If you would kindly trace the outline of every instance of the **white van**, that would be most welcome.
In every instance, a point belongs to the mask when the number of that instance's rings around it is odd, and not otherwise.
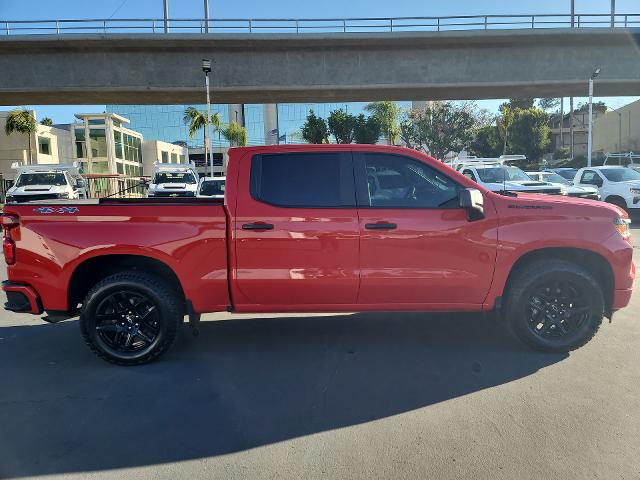
[[[151,198],[160,197],[167,197],[171,198],[180,197],[195,197],[197,192],[199,177],[194,163],[176,164],[155,162],[154,165],[150,183],[148,187],[147,196]]]
[[[5,202],[12,203],[56,199],[74,199],[87,198],[86,186],[83,179],[79,176],[75,165],[52,165],[14,166],[19,171],[14,185],[7,191]]]

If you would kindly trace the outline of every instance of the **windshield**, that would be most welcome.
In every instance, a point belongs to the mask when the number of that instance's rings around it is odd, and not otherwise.
[[[566,179],[570,181],[572,181],[575,177],[576,172],[577,174],[577,169],[568,169],[564,170],[558,170],[556,173]]]
[[[628,168],[616,168],[614,169],[602,169],[601,172],[609,181],[616,182],[620,182],[636,180],[640,180],[640,173],[632,169]]]
[[[192,173],[188,172],[160,172],[156,174],[154,181],[155,184],[174,183],[181,183],[192,184],[196,183],[195,177]]]
[[[16,182],[16,186],[18,187],[34,185],[50,185],[61,186],[68,185],[64,173],[22,173]]]
[[[564,184],[565,185],[572,185],[567,179],[556,173],[542,172],[544,173],[536,174],[536,178],[542,181]]]
[[[221,180],[211,180],[207,181],[205,180],[201,186],[200,195],[207,195],[211,196],[216,195],[224,195],[225,187],[225,182]]]
[[[523,171],[520,168],[511,166],[495,166],[497,167],[483,168],[477,168],[478,174],[482,182],[489,183],[500,183],[504,181],[531,181],[531,178]]]

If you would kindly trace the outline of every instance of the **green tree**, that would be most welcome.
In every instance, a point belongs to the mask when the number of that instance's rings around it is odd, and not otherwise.
[[[331,112],[327,120],[329,132],[336,138],[336,143],[343,144],[347,144],[352,143],[354,136],[354,130],[356,123],[356,117],[348,113],[342,109],[338,109]]]
[[[236,147],[241,146],[245,146],[247,143],[247,132],[245,128],[239,125],[235,122],[232,122],[221,130],[222,135],[229,141],[230,145]]]
[[[540,109],[535,107],[526,109],[518,109],[514,110],[513,117],[510,130],[509,153],[526,155],[528,160],[538,160],[548,148],[550,141],[549,117],[547,113]]]
[[[433,102],[432,106],[428,106],[422,109],[414,109],[409,112],[406,119],[401,123],[401,135],[408,147],[427,152],[439,159],[443,159],[448,152],[460,152],[473,138],[474,118],[471,112],[463,105],[458,105],[453,102]]]
[[[507,149],[509,137],[510,132],[514,116],[516,109],[511,108],[508,104],[504,104],[500,106],[501,115],[496,119],[496,126],[500,135],[503,144],[502,153],[505,154],[507,153]]]
[[[526,109],[534,107],[534,98],[512,98],[507,102],[500,105],[499,109],[502,110],[505,106],[511,108],[512,110],[519,109]]]
[[[538,107],[543,110],[548,112],[549,111],[555,112],[560,105],[560,98],[554,97],[549,97],[547,98],[542,98],[538,99]]]
[[[326,121],[322,118],[315,115],[314,111],[310,110],[305,123],[302,128],[302,138],[307,142],[313,144],[329,143],[328,138],[329,133]]]
[[[388,101],[370,103],[364,108],[375,117],[381,126],[382,132],[388,143],[394,145],[396,144],[400,134],[400,129],[398,125],[401,109],[396,103]]]
[[[37,132],[37,125],[35,117],[29,110],[23,109],[17,109],[10,111],[7,117],[5,127],[5,134],[8,136],[15,132],[16,133],[24,134],[28,136],[29,154],[29,163],[33,164],[32,140],[31,138],[33,133]]]
[[[44,117],[40,122],[41,125],[48,126],[52,126],[53,124],[53,122],[51,118],[49,117]]]
[[[354,130],[354,137],[355,143],[362,144],[374,144],[378,142],[382,131],[382,128],[377,118],[373,116],[366,117],[364,114],[360,114],[356,119]]]
[[[474,136],[469,146],[469,150],[470,154],[478,157],[489,158],[498,157],[502,152],[503,146],[499,131],[496,125],[489,125],[480,128],[475,131]]]
[[[188,134],[190,139],[193,139],[199,130],[203,130],[203,136],[205,152],[205,158],[208,147],[207,136],[207,132],[206,125],[211,124],[215,132],[221,132],[221,121],[219,113],[213,114],[209,120],[206,112],[202,112],[191,105],[184,110],[183,122],[189,127]]]

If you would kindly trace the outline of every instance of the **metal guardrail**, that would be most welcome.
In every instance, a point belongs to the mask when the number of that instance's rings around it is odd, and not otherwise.
[[[0,35],[65,34],[148,33],[156,34],[165,33],[356,33],[381,32],[482,30],[511,29],[578,28],[603,27],[623,28],[640,26],[640,13],[597,13],[584,14],[481,15],[444,16],[440,17],[354,18],[327,18],[293,19],[278,18],[264,19],[170,19],[157,18],[137,19],[71,19],[49,20],[0,20]]]

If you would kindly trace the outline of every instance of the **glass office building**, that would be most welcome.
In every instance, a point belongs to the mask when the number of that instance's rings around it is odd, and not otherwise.
[[[185,109],[191,105],[106,105],[106,111],[115,113],[131,120],[129,126],[133,130],[139,132],[147,139],[159,140],[171,143],[184,142],[192,148],[204,145],[203,131],[198,131],[192,140],[188,135],[188,127],[183,120]],[[223,123],[228,123],[228,110],[227,105],[219,104],[211,104],[212,114],[219,113]],[[214,147],[219,145],[218,135],[214,135],[212,141]],[[206,111],[206,105],[192,105],[202,111]],[[221,138],[222,146],[228,146],[228,142]]]
[[[188,126],[183,122],[184,110],[190,105],[107,105],[106,110],[130,119],[130,128],[143,134],[146,139],[155,139],[167,142],[186,142],[189,147],[200,147],[204,144],[202,132],[198,132],[192,140],[188,136]],[[366,102],[352,102],[350,103],[302,103],[277,105],[277,134],[280,138],[280,143],[302,143],[301,129],[310,110],[326,119],[333,110],[341,108],[354,115],[365,113]],[[261,145],[266,143],[264,109],[263,104],[244,104],[244,119],[249,145]],[[212,113],[219,113],[223,123],[229,123],[229,105],[219,104],[211,104]],[[213,147],[229,147],[228,142],[220,135],[214,133],[212,140]],[[402,109],[411,109],[411,102],[397,102]],[[193,105],[200,110],[205,111],[207,105]]]

